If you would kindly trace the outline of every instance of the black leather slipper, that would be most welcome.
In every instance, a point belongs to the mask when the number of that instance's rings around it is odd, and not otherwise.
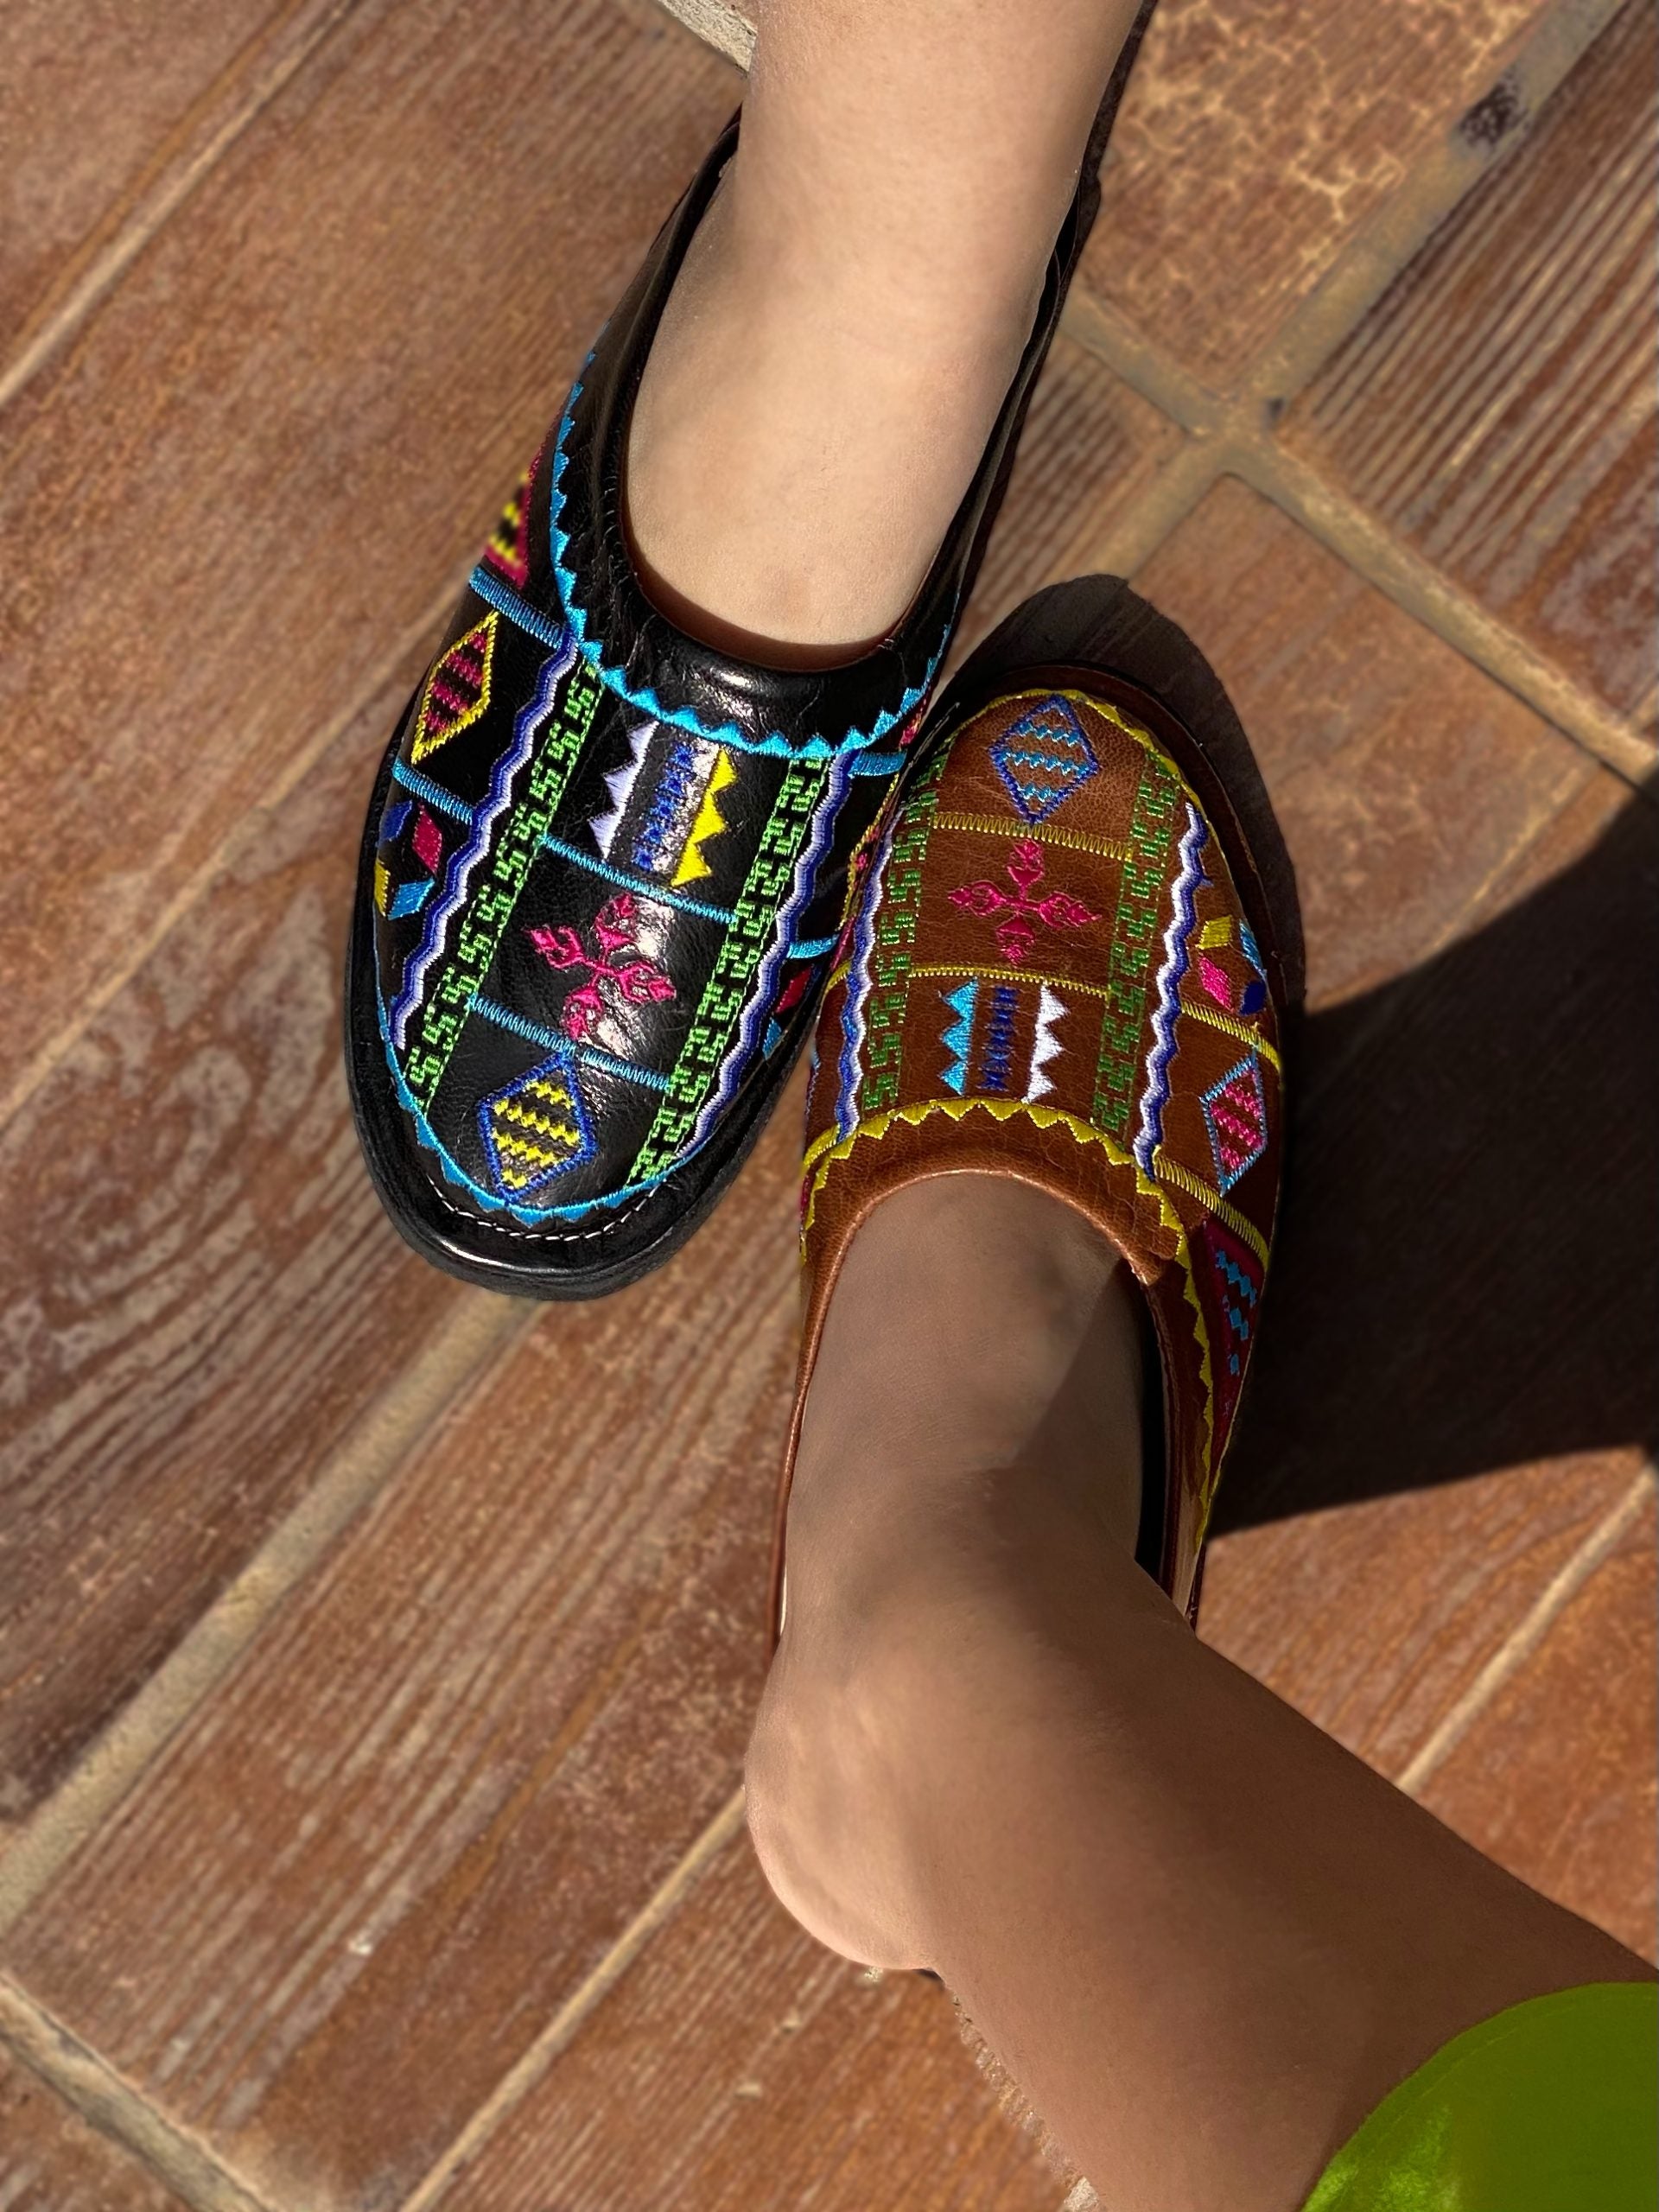
[[[629,411],[656,327],[689,241],[737,143],[739,119],[726,128],[605,327],[562,416],[508,504],[383,760],[367,813],[347,957],[346,1058],[357,1127],[373,1183],[399,1231],[430,1262],[478,1285],[539,1297],[580,1298],[619,1289],[671,1255],[710,1211],[754,1141],[806,1036],[862,854],[902,772],[998,506],[1024,415],[1098,200],[1097,164],[1140,32],[1137,24],[1101,112],[1071,212],[1054,250],[1036,326],[976,474],[913,606],[895,632],[859,660],[828,671],[785,671],[751,664],[686,636],[645,598],[619,520]]]

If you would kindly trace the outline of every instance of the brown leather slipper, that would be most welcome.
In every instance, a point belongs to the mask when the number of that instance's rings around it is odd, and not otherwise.
[[[968,1169],[1014,1175],[1071,1204],[1118,1247],[1142,1289],[1157,1370],[1137,1560],[1194,1624],[1211,1507],[1256,1343],[1281,1178],[1285,1017],[1300,995],[1300,941],[1293,880],[1236,716],[1189,641],[1115,580],[1090,579],[1100,618],[1082,626],[1090,660],[1009,667],[1009,645],[1058,642],[1052,594],[1029,604],[969,664],[924,732],[912,778],[861,860],[816,1033],[802,1199],[805,1319],[794,1416],[778,1503],[769,1626],[774,1645],[784,1624],[784,1526],[801,1414],[829,1301],[851,1238],[874,1204],[912,1180]]]

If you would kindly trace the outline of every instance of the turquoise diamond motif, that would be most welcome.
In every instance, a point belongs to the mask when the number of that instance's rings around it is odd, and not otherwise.
[[[990,748],[990,758],[1021,817],[1031,824],[1040,823],[1099,772],[1098,760],[1071,702],[1055,694],[1015,721]]]

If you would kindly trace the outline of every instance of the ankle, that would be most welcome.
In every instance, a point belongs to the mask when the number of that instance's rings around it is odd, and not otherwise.
[[[778,1900],[810,1934],[842,1955],[881,1969],[931,1964],[925,1872],[929,1858],[925,1808],[914,1786],[921,1766],[929,1683],[936,1676],[949,1608],[925,1578],[896,1575],[853,1588],[848,1579],[798,1606],[794,1599],[758,1711],[745,1764],[746,1815],[758,1859]]]

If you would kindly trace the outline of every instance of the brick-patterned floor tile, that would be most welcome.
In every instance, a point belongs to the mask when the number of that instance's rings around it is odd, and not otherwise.
[[[1655,1526],[1650,1497],[1618,1546],[1591,1574],[1428,1781],[1422,1797],[1432,1810],[1462,1834],[1477,1833],[1484,1848],[1517,1875],[1601,1926],[1651,1960],[1656,1956],[1655,1821],[1659,1805],[1653,1755],[1659,1714],[1656,1710]]]
[[[1650,721],[1659,669],[1659,592],[1654,564],[1653,483],[1659,451],[1659,329],[1655,321],[1654,263],[1659,226],[1650,172],[1659,100],[1659,21],[1643,0],[1631,0],[1561,86],[1524,142],[1489,173],[1330,360],[1287,420],[1287,435],[1357,499],[1534,645],[1618,710]]]
[[[734,101],[738,74],[655,9],[594,0],[506,14],[478,0],[363,0],[180,208],[70,348],[55,357],[9,411],[0,456],[0,569],[8,576],[8,649],[0,660],[0,702],[10,729],[7,865],[31,890],[0,916],[0,971],[7,977],[7,1065],[17,1068],[186,882],[295,753],[345,714],[403,633],[461,575],[620,290]]]
[[[147,190],[177,188],[189,166],[249,97],[251,85],[289,60],[327,16],[327,1],[169,0],[164,36],[143,12],[57,0],[13,0],[0,16],[0,142],[6,149],[7,220],[0,231],[0,327],[8,350],[40,305],[84,267],[86,249],[132,211]]]
[[[90,2126],[33,2072],[0,2049],[0,2205],[7,2212],[186,2212],[184,2202],[132,2155]]]
[[[1007,2114],[964,2044],[952,2003],[940,1989],[906,1972],[873,1980],[803,1934],[769,1896],[746,1836],[738,1835],[536,2086],[436,2201],[435,2212],[547,2212],[553,2203],[638,2212],[671,2206],[705,2212],[1056,2212],[1065,2183]]]
[[[412,664],[353,722],[288,803],[245,822],[219,881],[176,925],[0,1136],[0,1323],[10,1351],[1,1430],[6,1472],[0,1559],[0,1813],[20,1816],[64,1775],[92,1736],[156,1667],[321,1470],[349,1424],[394,1382],[435,1325],[474,1294],[418,1261],[390,1228],[369,1186],[352,1128],[340,1039],[339,983],[361,817],[375,759],[419,669]]]
[[[1404,1484],[1395,1493],[1236,1529],[1212,1541],[1199,1620],[1202,1637],[1391,1779],[1400,1777],[1576,1551],[1625,1493],[1644,1464],[1643,1453],[1628,1450],[1577,1455],[1425,1490]],[[1305,1391],[1315,1395],[1317,1369],[1303,1366]]]
[[[1308,7],[1300,0],[1160,0],[1112,144],[1101,215],[1083,263],[1086,282],[1146,337],[1218,391],[1232,390],[1287,315],[1309,296],[1345,246],[1411,170],[1414,157],[1451,128],[1503,69],[1507,49],[1541,11],[1540,0],[1429,0],[1411,8]]]
[[[1468,904],[1592,771],[1580,750],[1365,582],[1268,501],[1230,479],[1218,484],[1135,579],[1136,588],[1185,629],[1226,684],[1262,766],[1297,870],[1307,937],[1309,1002],[1333,1001],[1387,981],[1454,935]]]
[[[951,648],[946,673],[1025,598],[1045,584],[1084,570],[1087,548],[1143,495],[1161,466],[1182,444],[1181,432],[1082,346],[1063,334],[1055,340],[1025,425],[1006,500],[994,531],[969,609]]]
[[[686,1254],[632,1290],[592,1305],[551,1308],[485,1374],[172,1742],[134,1794],[16,1926],[3,1948],[5,1970],[274,2202],[324,2212],[398,2202],[600,1959],[734,1790],[760,1677],[770,1514],[794,1360],[798,1079],[739,1182]]]

